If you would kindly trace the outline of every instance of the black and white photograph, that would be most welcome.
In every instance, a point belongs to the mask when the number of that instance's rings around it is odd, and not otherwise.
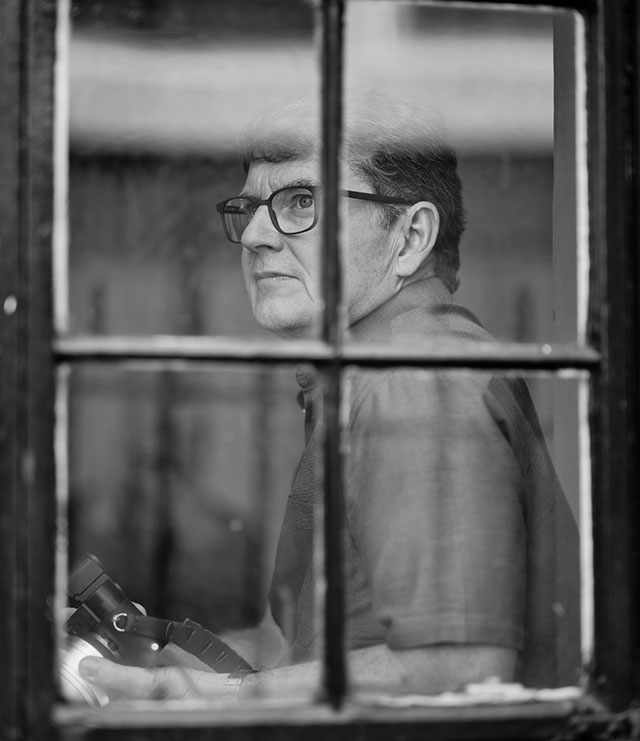
[[[15,741],[142,739],[298,740],[539,739],[578,741],[638,738],[640,687],[639,321],[640,245],[640,10],[634,0],[468,1],[448,0],[2,0],[0,7],[0,257],[0,484],[3,697],[0,703],[0,738]]]

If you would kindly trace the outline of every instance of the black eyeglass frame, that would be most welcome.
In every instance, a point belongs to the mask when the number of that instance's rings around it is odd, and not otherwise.
[[[276,214],[272,206],[273,199],[281,192],[294,189],[307,190],[315,197],[317,192],[321,190],[321,186],[313,185],[289,185],[272,192],[268,198],[263,200],[253,198],[246,196],[236,196],[225,199],[216,204],[216,209],[221,217],[225,234],[228,240],[235,244],[241,244],[241,239],[233,239],[228,230],[225,218],[225,208],[229,202],[242,198],[250,202],[253,209],[251,219],[259,207],[263,205],[267,206],[271,221],[278,232],[287,236],[292,236],[308,232],[318,224],[319,214],[316,208],[313,220],[310,226],[295,232],[285,232],[278,223]],[[399,198],[389,197],[373,193],[348,190],[339,190],[339,195],[360,200],[391,205],[413,205],[414,201]]]

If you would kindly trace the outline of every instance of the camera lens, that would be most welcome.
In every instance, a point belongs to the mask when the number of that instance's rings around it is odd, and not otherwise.
[[[82,659],[89,656],[101,657],[100,652],[84,640],[75,636],[68,636],[65,645],[61,647],[59,654],[59,666],[60,688],[63,698],[70,702],[81,702],[98,707],[105,707],[109,701],[108,695],[104,690],[85,681],[79,674],[79,664]]]

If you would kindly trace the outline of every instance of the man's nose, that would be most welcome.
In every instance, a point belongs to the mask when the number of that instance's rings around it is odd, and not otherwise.
[[[278,250],[282,249],[282,236],[275,227],[271,219],[268,209],[266,205],[261,205],[256,210],[241,237],[241,245],[252,252],[264,247],[271,249]]]

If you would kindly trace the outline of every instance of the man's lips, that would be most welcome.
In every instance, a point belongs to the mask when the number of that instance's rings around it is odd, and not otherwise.
[[[298,279],[293,275],[285,272],[273,271],[270,270],[266,271],[255,271],[252,275],[254,281],[271,280],[283,280]]]

